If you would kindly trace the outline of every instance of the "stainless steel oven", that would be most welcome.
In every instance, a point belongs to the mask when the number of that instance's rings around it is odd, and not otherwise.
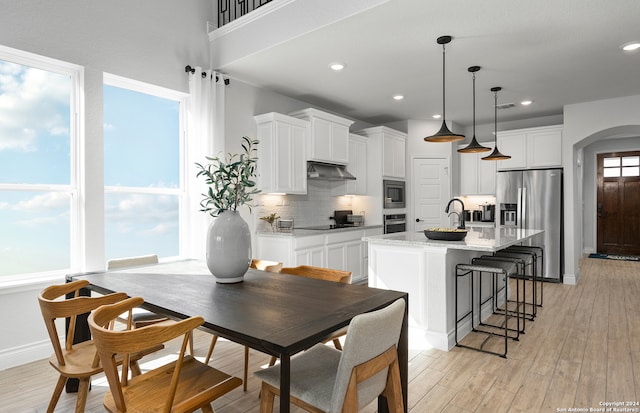
[[[406,214],[388,214],[383,216],[383,224],[384,234],[402,232],[406,232]]]
[[[383,200],[384,198],[383,207],[386,208],[405,208],[406,204],[405,197],[406,199],[405,183],[404,181],[388,180],[383,180]]]

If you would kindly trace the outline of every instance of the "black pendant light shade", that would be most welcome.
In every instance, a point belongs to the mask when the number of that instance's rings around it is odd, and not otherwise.
[[[494,87],[490,89],[494,94],[495,99],[494,108],[494,140],[495,144],[493,152],[489,155],[481,159],[484,160],[491,160],[495,161],[502,160],[506,160],[511,158],[511,156],[505,155],[501,153],[498,149],[497,142],[497,95],[501,88],[502,87]]]
[[[473,66],[468,68],[468,72],[472,73],[473,87],[473,134],[471,142],[464,148],[458,149],[458,152],[463,153],[476,153],[490,151],[491,149],[482,145],[477,142],[475,130],[476,122],[475,112],[476,114],[475,105],[476,100],[475,93],[475,81],[476,77],[475,73],[480,70],[480,66]]]
[[[437,43],[442,45],[443,57],[443,98],[443,116],[442,114],[443,121],[440,130],[434,135],[423,138],[426,142],[451,142],[463,140],[465,138],[464,135],[456,134],[450,131],[446,125],[445,106],[445,45],[449,43],[453,38],[450,36],[442,36],[437,39]]]

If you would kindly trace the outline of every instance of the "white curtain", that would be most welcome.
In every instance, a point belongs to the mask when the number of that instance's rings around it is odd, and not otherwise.
[[[199,211],[202,194],[207,190],[203,179],[196,179],[197,170],[194,163],[207,163],[205,156],[217,156],[225,153],[225,92],[223,75],[210,70],[203,70],[199,67],[195,67],[194,73],[189,73],[189,96],[187,100],[187,136],[186,179],[189,196],[188,209],[188,215],[189,239],[184,243],[185,249],[180,254],[199,259],[205,259],[205,243],[207,230],[210,220],[209,215]]]
[[[201,156],[215,156],[220,152],[225,153],[224,129],[225,90],[223,76],[210,70],[206,71],[196,66],[194,73],[189,73],[189,143],[197,148]]]

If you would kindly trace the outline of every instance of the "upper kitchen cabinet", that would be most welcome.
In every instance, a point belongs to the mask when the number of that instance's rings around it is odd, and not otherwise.
[[[298,118],[277,113],[268,113],[254,117],[257,124],[258,156],[259,189],[266,193],[307,194],[306,156],[306,144],[309,131],[309,122]]]
[[[346,167],[349,172],[356,177],[356,180],[348,180],[339,182],[335,182],[332,188],[332,195],[336,196],[345,195],[367,195],[367,138],[359,135],[350,134],[349,139],[349,161]]]
[[[495,161],[483,161],[481,158],[488,155],[490,152],[483,152],[479,153],[460,153],[460,195],[495,195],[496,185],[496,178],[497,166]],[[486,142],[480,144],[487,147],[493,148],[493,142]],[[467,145],[460,145],[461,148]]]
[[[312,108],[294,112],[289,115],[308,121],[310,125],[310,131],[308,139],[309,143],[307,147],[307,160],[346,165],[349,161],[349,128],[354,122],[344,118]]]
[[[369,137],[368,145],[372,150],[369,151],[376,156],[369,159],[369,162],[378,163],[382,164],[382,169],[381,174],[383,178],[388,178],[405,179],[405,170],[406,164],[405,160],[406,144],[407,135],[406,134],[384,126],[381,126],[364,129],[356,133]]]
[[[562,166],[562,125],[554,125],[556,126],[541,127],[499,132],[497,136],[498,147],[503,154],[510,155],[512,159],[498,161],[498,170],[525,169],[560,167]]]

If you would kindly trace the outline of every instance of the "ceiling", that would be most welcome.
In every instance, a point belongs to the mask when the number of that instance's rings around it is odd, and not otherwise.
[[[442,112],[442,47],[435,42],[440,35],[452,35],[453,39],[446,49],[446,119],[466,128],[472,124],[472,79],[467,67],[475,65],[482,66],[476,77],[476,124],[492,124],[494,119],[492,86],[501,86],[497,104],[515,103],[515,107],[498,111],[499,122],[563,114],[563,105],[640,94],[640,50],[624,53],[619,46],[632,41],[640,41],[640,0],[540,0],[532,1],[498,0],[470,1],[392,0],[387,3],[227,64],[219,69],[233,77],[349,117],[377,125],[408,119],[433,120],[432,115]],[[343,72],[332,72],[328,66],[337,60],[347,65]],[[523,99],[532,99],[534,103],[526,107],[518,104]],[[399,102],[392,99],[396,93],[406,97]]]

